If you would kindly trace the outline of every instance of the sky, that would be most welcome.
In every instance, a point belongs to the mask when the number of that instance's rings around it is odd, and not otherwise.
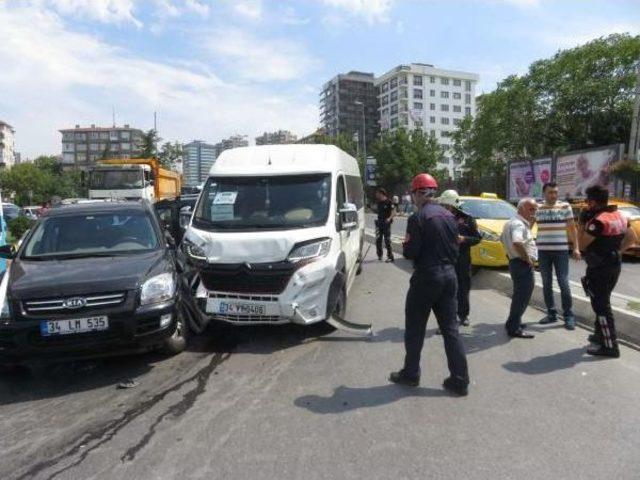
[[[159,135],[166,141],[187,142],[194,139],[216,142],[233,134],[247,135],[251,141],[262,132],[287,129],[300,136],[312,133],[319,124],[318,99],[322,84],[337,74],[355,70],[382,74],[401,63],[430,63],[437,67],[479,73],[478,93],[489,92],[507,75],[524,73],[533,61],[610,33],[640,34],[640,5],[637,0],[272,0],[0,0],[0,119],[16,129],[16,150],[31,158],[40,154],[59,154],[62,146],[59,129],[82,125],[111,126],[114,108],[117,125],[129,124],[145,130],[153,128],[153,113],[157,112]]]

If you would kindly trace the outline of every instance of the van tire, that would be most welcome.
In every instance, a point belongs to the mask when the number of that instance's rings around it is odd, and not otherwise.
[[[345,289],[341,288],[336,301],[336,305],[333,312],[330,314],[330,318],[334,316],[334,314],[338,313],[340,317],[344,318],[346,311],[346,306],[347,298]],[[325,321],[323,324],[326,325],[327,332],[332,332],[338,330],[334,326]]]
[[[171,356],[176,355],[184,351],[187,345],[190,334],[190,329],[185,317],[180,308],[176,309],[176,325],[174,333],[168,338],[163,343],[160,350],[163,354]]]

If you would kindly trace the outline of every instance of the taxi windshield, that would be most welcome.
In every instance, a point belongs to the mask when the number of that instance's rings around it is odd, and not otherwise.
[[[509,219],[513,217],[517,214],[516,208],[507,202],[502,200],[492,200],[477,198],[479,199],[461,199],[461,210],[477,219]]]

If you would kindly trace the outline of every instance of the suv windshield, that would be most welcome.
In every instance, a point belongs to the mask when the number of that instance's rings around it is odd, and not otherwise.
[[[461,202],[461,210],[477,219],[509,219],[513,217],[517,214],[517,209],[507,202],[500,200],[465,199],[464,199]]]
[[[331,174],[311,174],[306,175],[263,177],[211,178],[207,181],[197,205],[193,221],[198,228],[209,229],[236,229],[240,230],[263,229],[280,229],[319,226],[326,223],[329,210],[331,190]]]
[[[157,235],[148,216],[141,213],[125,213],[81,214],[46,218],[36,226],[34,232],[29,238],[24,248],[23,259],[52,259],[63,257],[108,256],[154,250],[159,244]]]
[[[91,188],[96,189],[122,189],[143,188],[143,174],[142,170],[98,170],[91,173]]]

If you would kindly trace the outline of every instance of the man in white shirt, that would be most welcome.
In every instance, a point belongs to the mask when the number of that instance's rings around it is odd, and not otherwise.
[[[513,286],[513,293],[509,317],[505,325],[508,335],[513,338],[534,338],[534,335],[525,332],[522,323],[522,317],[529,303],[534,287],[534,266],[538,256],[537,247],[531,229],[535,221],[538,205],[534,198],[522,198],[518,204],[518,214],[506,223],[501,238],[509,258],[509,269]]]

